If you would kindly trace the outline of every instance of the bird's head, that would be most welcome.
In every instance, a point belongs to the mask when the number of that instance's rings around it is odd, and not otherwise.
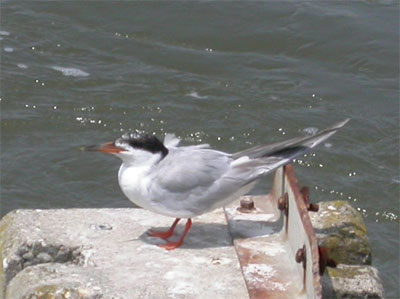
[[[127,133],[113,142],[109,142],[99,146],[90,146],[83,148],[87,151],[97,151],[114,155],[122,159],[124,163],[141,164],[147,164],[152,161],[157,161],[163,158],[168,154],[168,150],[160,140],[156,136],[143,133],[136,133]]]

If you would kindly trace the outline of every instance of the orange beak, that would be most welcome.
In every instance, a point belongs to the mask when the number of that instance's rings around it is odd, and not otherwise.
[[[110,154],[120,153],[120,152],[124,151],[124,150],[116,146],[115,146],[113,142],[109,142],[99,146],[88,146],[83,148],[83,150],[88,151],[97,151]]]

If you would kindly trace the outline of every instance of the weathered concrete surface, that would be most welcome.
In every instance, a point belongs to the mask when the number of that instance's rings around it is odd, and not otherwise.
[[[102,278],[101,271],[96,271],[96,269],[68,264],[52,263],[47,263],[25,268],[16,275],[10,282],[7,288],[6,298],[88,298],[92,299],[103,298],[110,298],[115,297],[109,287],[109,283]]]
[[[334,268],[327,268],[327,275],[324,275],[323,280],[323,298],[384,298],[383,289],[377,269],[373,267],[362,265],[358,266],[354,265],[345,265],[341,264]]]
[[[329,248],[329,257],[333,259],[338,263],[353,265],[371,265],[371,249],[368,240],[367,230],[361,215],[347,201],[330,201],[328,202],[322,202],[318,203],[319,207],[319,211],[309,213],[316,235],[318,239],[319,246]]]
[[[248,298],[247,290],[226,224],[222,209],[196,218],[191,231],[180,250],[167,251],[155,245],[163,240],[148,237],[146,231],[150,228],[167,229],[174,219],[157,215],[141,209],[71,209],[69,210],[17,210],[6,215],[0,222],[0,250],[1,266],[0,270],[1,296],[7,295],[6,299],[34,298],[111,298]],[[183,224],[176,229],[178,235],[183,231]]]

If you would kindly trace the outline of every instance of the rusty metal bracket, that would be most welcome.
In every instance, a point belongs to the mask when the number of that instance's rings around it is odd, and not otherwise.
[[[284,167],[284,175],[285,181],[284,189],[288,194],[288,205],[289,207],[288,216],[285,221],[289,222],[287,232],[288,240],[293,252],[297,252],[298,248],[302,248],[304,252],[304,257],[302,266],[298,269],[303,275],[304,289],[308,298],[321,298],[322,294],[322,290],[319,273],[319,262],[318,243],[310,218],[308,214],[310,209],[309,200],[309,192],[308,188],[304,188],[300,191],[295,173],[292,165],[289,164]]]
[[[322,289],[320,281],[320,267],[318,245],[309,215],[309,211],[315,211],[317,207],[309,203],[309,188],[300,189],[292,166],[290,164],[276,170],[274,177],[271,191],[268,195],[260,196],[250,196],[242,197],[239,204],[237,202],[225,208],[225,213],[229,228],[248,290],[250,299],[267,298],[315,298],[320,299],[322,295]],[[279,219],[283,217],[283,226]]]

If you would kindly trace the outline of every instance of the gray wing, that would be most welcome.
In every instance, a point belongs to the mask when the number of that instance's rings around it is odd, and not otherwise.
[[[283,165],[288,163],[294,158],[309,151],[332,135],[348,121],[348,119],[332,127],[322,131],[316,135],[296,138],[276,144],[255,147],[232,155],[198,146],[182,147],[174,147],[172,142],[167,156],[157,164],[156,168],[152,171],[151,198],[153,209],[159,213],[175,217],[193,217],[227,204],[242,195],[246,194],[262,176]]]
[[[213,150],[200,147],[180,147],[178,148],[171,148],[169,154],[157,165],[157,169],[153,172],[155,174],[153,179],[158,182],[159,187],[167,191],[175,193],[183,193],[193,191],[197,188],[203,189],[210,186],[227,172],[230,166],[232,159],[229,154]]]
[[[160,188],[170,192],[183,193],[191,191],[195,192],[205,190],[216,182],[220,184],[228,181],[238,187],[237,184],[244,185],[253,181],[279,167],[288,163],[293,159],[309,151],[313,148],[327,139],[334,134],[349,121],[349,118],[311,136],[304,136],[273,144],[257,146],[231,155],[218,151],[205,148],[201,145],[184,147],[171,147],[169,154],[157,165],[156,178]]]

